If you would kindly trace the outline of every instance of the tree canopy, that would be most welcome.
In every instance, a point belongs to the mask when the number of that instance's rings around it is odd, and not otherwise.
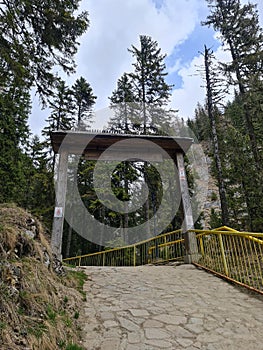
[[[25,0],[2,0],[0,4],[0,55],[1,59],[0,66],[0,86],[10,85],[11,81],[14,85],[24,85],[28,87],[35,86],[40,95],[44,96],[51,93],[54,80],[55,70],[57,66],[61,67],[66,73],[72,73],[75,68],[74,54],[75,56],[78,46],[78,38],[88,29],[88,13],[85,11],[76,15],[81,0],[63,1],[55,1],[45,0],[41,1],[33,0],[29,1]]]

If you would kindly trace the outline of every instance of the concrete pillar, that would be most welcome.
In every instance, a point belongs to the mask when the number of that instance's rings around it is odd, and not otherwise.
[[[59,160],[57,180],[56,187],[56,201],[54,214],[52,231],[51,244],[52,251],[58,259],[62,260],[62,246],[63,228],[64,220],[65,206],[67,187],[67,181],[68,159],[68,154],[64,149],[59,155]]]
[[[181,193],[181,203],[184,215],[183,227],[182,227],[184,235],[185,241],[185,263],[190,263],[197,258],[198,250],[197,245],[197,241],[194,233],[188,231],[194,228],[193,216],[192,211],[188,186],[184,162],[184,157],[182,153],[177,153],[176,156],[177,163],[179,175],[179,182]]]

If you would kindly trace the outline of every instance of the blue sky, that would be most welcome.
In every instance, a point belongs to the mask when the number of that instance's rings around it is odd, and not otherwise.
[[[206,0],[83,0],[81,4],[82,9],[88,10],[90,17],[90,27],[86,34],[82,36],[76,60],[78,66],[76,74],[70,77],[64,77],[68,85],[72,85],[81,75],[90,83],[97,98],[97,103],[95,109],[97,113],[95,128],[103,128],[107,120],[108,98],[116,86],[117,79],[125,72],[131,72],[133,59],[127,49],[134,45],[139,46],[139,35],[149,35],[158,42],[163,54],[167,54],[166,63],[168,75],[166,80],[170,84],[175,84],[171,99],[171,107],[179,110],[179,116],[184,118],[193,117],[197,102],[203,103],[205,98],[205,90],[201,87],[202,79],[197,73],[197,66],[202,65],[203,59],[200,53],[204,48],[204,44],[212,48],[219,60],[227,60],[227,53],[222,50],[213,30],[203,26],[199,23],[204,20],[208,13]],[[30,119],[30,124],[33,132],[39,134],[44,125],[49,113],[49,110],[41,111],[38,105],[38,99],[34,96],[32,115]],[[258,4],[262,21],[263,2],[260,0]]]
[[[179,64],[183,66],[187,66],[192,63],[193,57],[199,56],[199,53],[204,51],[204,45],[205,45],[215,51],[220,47],[219,41],[214,38],[214,33],[213,29],[198,25],[196,25],[195,29],[190,35],[187,40],[178,45],[174,47],[173,53],[166,58],[165,62],[168,69],[173,66],[175,62],[179,61]],[[174,89],[182,88],[183,80],[182,76],[179,75],[178,70],[174,72],[170,73],[167,77],[167,82],[170,84],[174,84]]]
[[[153,2],[158,10],[159,9],[162,7],[164,0],[153,0]]]

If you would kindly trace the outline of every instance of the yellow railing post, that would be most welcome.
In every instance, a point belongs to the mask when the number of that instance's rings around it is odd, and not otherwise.
[[[165,244],[165,260],[169,259],[168,258],[168,248]],[[168,243],[167,242],[167,236],[165,236],[164,239],[164,244]]]
[[[152,251],[152,247],[149,247],[147,253],[147,261],[148,265],[150,263],[152,263],[152,258],[151,257]]]
[[[79,268],[81,265],[81,257],[79,257]]]
[[[105,265],[105,252],[103,252],[103,268]]]
[[[229,276],[229,272],[227,263],[225,254],[223,242],[222,235],[220,234],[218,234],[219,241],[220,247],[221,252],[222,256],[223,263],[226,276]]]
[[[206,256],[205,255],[204,251],[203,238],[201,235],[199,239],[200,243],[200,248],[202,257]]]
[[[134,245],[133,256],[133,265],[135,268],[136,264],[136,245]]]

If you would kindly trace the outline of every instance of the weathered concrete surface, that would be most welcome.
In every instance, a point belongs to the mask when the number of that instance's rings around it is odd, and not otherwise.
[[[90,267],[84,268],[90,279],[85,284],[87,299],[85,310],[86,317],[84,331],[85,340],[84,347],[89,350],[129,350],[174,349],[241,350],[246,349],[263,350],[262,332],[263,326],[263,300],[244,293],[237,288],[218,278],[204,271],[201,271],[190,265],[182,265],[180,266],[144,266],[135,268],[125,267],[118,268],[112,267]]]

